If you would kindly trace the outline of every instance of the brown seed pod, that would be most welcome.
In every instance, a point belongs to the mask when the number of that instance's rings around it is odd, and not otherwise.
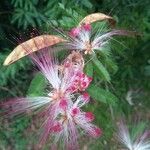
[[[111,16],[106,15],[102,13],[95,13],[88,15],[80,21],[79,26],[80,26],[84,24],[90,24],[97,21],[104,21],[105,20],[109,22],[110,24],[110,25],[114,26],[116,22]]]
[[[34,52],[47,47],[52,46],[61,42],[62,42],[66,41],[60,37],[59,37],[55,35],[40,35],[42,36],[38,36],[28,40],[29,41],[26,41],[17,46],[8,56],[5,60],[3,65],[9,65],[23,57],[28,55]]]

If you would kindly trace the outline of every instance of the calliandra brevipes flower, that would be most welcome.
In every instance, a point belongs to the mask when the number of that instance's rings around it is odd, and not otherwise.
[[[81,133],[77,133],[83,129],[82,134],[86,134],[94,138],[98,138],[102,133],[101,129],[91,123],[94,119],[94,116],[92,112],[85,112],[81,110],[81,107],[88,103],[90,99],[88,93],[84,92],[82,95],[78,96],[78,98],[73,102],[69,103],[66,109],[61,109],[60,113],[56,119],[52,128],[50,129],[54,132],[51,132],[51,136],[53,140],[53,145],[51,146],[55,145],[55,146],[63,143],[64,149],[75,150],[79,149],[79,146],[77,141],[80,136]]]
[[[85,90],[88,86],[92,80],[92,79],[83,73],[84,62],[83,61],[82,56],[78,53],[74,52],[67,57],[62,65],[60,65],[57,63],[55,58],[51,49],[46,48],[35,53],[33,53],[29,55],[30,57],[48,81],[51,90],[50,91],[45,97],[37,97],[17,98],[19,99],[9,101],[3,104],[2,104],[6,110],[4,110],[5,115],[18,115],[22,113],[24,113],[29,110],[36,110],[41,108],[43,110],[39,113],[42,114],[40,115],[45,114],[46,119],[43,125],[43,131],[41,135],[40,144],[42,145],[45,143],[49,136],[54,123],[56,118],[57,118],[60,113],[61,110],[65,110],[72,102],[72,98],[74,94],[74,92],[80,92]]]
[[[109,43],[109,41],[114,39],[113,36],[120,35],[127,36],[131,36],[135,35],[135,32],[114,29],[107,32],[104,32],[103,29],[95,31],[94,30],[90,24],[82,24],[81,26],[74,28],[73,27],[69,33],[69,34],[70,39],[66,45],[68,49],[71,49],[76,50],[82,52],[84,52],[86,54],[91,54],[96,50],[102,50],[103,47]]]
[[[129,150],[150,150],[150,131],[146,130],[144,130],[141,132],[137,133],[135,137],[133,138],[126,124],[122,122],[119,125],[119,129],[117,137],[118,137],[118,139],[124,146],[125,147]],[[134,128],[135,130],[135,127]],[[138,132],[138,129],[137,130]]]

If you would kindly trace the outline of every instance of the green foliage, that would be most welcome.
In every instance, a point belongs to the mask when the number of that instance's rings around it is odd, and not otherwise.
[[[72,18],[76,19],[77,15],[78,17],[78,12],[76,12],[79,6],[90,9],[92,8],[92,5],[89,0],[80,1],[79,0],[77,4],[75,0],[71,1],[64,0],[60,2],[59,0],[51,0],[53,1],[47,0],[44,1],[34,0],[35,1],[31,0],[26,1],[24,0],[12,0],[11,2],[14,7],[14,11],[11,22],[17,24],[19,28],[20,27],[24,27],[22,28],[25,29],[32,26],[33,27],[40,26],[50,20],[58,18],[61,14],[62,16],[62,20],[56,22],[55,20],[51,22],[53,22],[55,24],[59,23],[64,27],[66,26],[66,22],[68,22],[68,25],[73,25]],[[66,12],[67,16],[63,16],[62,13]],[[74,8],[69,8],[70,6],[74,6]],[[64,8],[66,7],[70,9],[68,9]]]
[[[100,62],[95,56],[92,60],[94,67],[94,68],[96,72],[101,78],[102,80],[106,81],[110,81],[110,76],[107,70],[101,62]]]
[[[9,53],[8,52],[6,53],[0,53],[0,82],[2,86],[5,85],[7,85],[9,80],[15,80],[16,76],[17,73],[21,73],[19,72],[25,70],[29,67],[27,67],[29,64],[27,60],[21,61],[23,60],[19,61],[18,62],[6,67],[7,66],[3,66],[3,63],[6,58],[7,57]],[[5,51],[8,51],[6,48]]]
[[[34,96],[32,97],[36,96],[40,96],[44,95],[45,91],[44,93],[45,90],[47,81],[46,80],[42,74],[41,73],[37,73],[36,75],[31,82],[27,92],[28,97],[29,96]]]
[[[28,71],[29,71],[30,65],[29,61],[26,59],[19,60],[19,61],[8,66],[3,66],[3,63],[5,59],[8,55],[9,54],[8,51],[10,50],[5,49],[6,52],[2,53],[0,53],[0,99],[11,97],[22,96],[24,95],[26,88],[26,84],[27,86],[30,80],[31,76],[27,76],[29,75],[25,73]]]
[[[93,64],[90,60],[90,62],[88,62],[85,66],[84,70],[87,75],[91,77],[93,76],[93,72],[94,66],[93,68]]]
[[[109,91],[103,89],[99,87],[94,85],[90,85],[90,86],[87,91],[88,91],[90,95],[93,99],[98,101],[101,102],[108,104],[113,106],[117,104],[118,100],[118,98],[113,94]]]

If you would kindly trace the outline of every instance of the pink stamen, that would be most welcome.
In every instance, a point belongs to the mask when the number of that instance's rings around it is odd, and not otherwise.
[[[62,99],[59,104],[59,107],[63,109],[66,109],[67,105],[67,100],[66,99]]]
[[[74,108],[73,110],[72,108],[72,115],[74,116],[78,114],[79,113],[79,109],[78,108]]]
[[[95,126],[94,131],[93,137],[96,138],[97,138],[102,135],[102,130],[100,128],[96,127]]]
[[[92,77],[88,77],[89,82],[90,82],[94,79]]]
[[[88,103],[90,99],[90,97],[88,93],[86,92],[85,92],[81,95],[83,96],[83,100],[87,102]]]
[[[80,32],[80,28],[72,28],[70,32],[69,31],[70,36],[76,37],[79,33]]]
[[[52,127],[52,131],[56,133],[60,132],[62,129],[61,125],[59,124],[61,123],[58,123]]]
[[[92,112],[86,112],[85,115],[86,119],[90,122],[94,120],[95,118]]]

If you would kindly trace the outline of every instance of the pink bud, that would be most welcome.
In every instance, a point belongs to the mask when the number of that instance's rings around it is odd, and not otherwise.
[[[82,75],[82,73],[81,72],[77,72],[76,75],[77,77],[81,77]]]
[[[83,30],[90,31],[91,29],[91,25],[89,24],[84,24],[82,27],[85,29]]]
[[[52,127],[52,131],[56,133],[60,132],[62,129],[61,125],[59,124],[61,123],[58,123]]]
[[[70,36],[76,37],[79,33],[80,32],[80,28],[72,28],[70,32],[69,31]]]
[[[59,104],[59,107],[63,109],[66,109],[67,105],[67,100],[63,99],[62,99]]]
[[[68,90],[71,92],[73,92],[77,91],[77,88],[75,86],[71,86]]]
[[[81,74],[81,76],[79,77],[84,78],[87,76],[84,74],[85,73]]]
[[[90,99],[90,97],[88,93],[86,92],[85,92],[81,95],[83,96],[83,100],[87,102],[88,103]]]
[[[86,119],[91,122],[91,120],[92,122],[95,118],[92,112],[86,112],[85,115]]]
[[[85,88],[87,87],[87,83],[86,82],[82,82],[81,84],[82,88],[86,89]]]

